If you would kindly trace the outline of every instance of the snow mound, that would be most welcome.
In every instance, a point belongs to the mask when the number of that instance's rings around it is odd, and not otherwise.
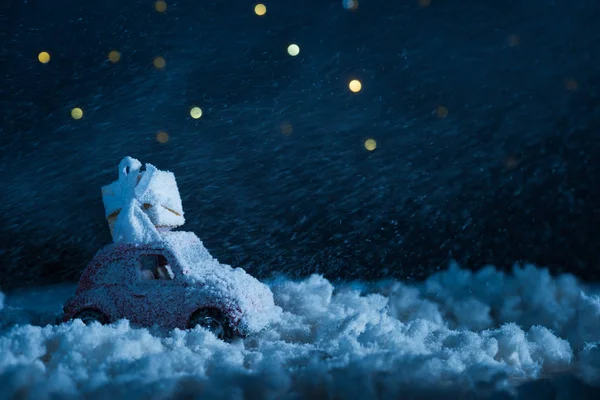
[[[62,289],[49,288],[9,294],[0,315],[0,398],[87,398],[92,399],[243,398],[291,399],[302,398],[451,398],[496,396],[500,392],[510,396],[545,398],[565,397],[590,398],[600,395],[600,298],[570,275],[551,277],[547,270],[530,266],[516,267],[510,276],[488,267],[474,274],[452,265],[447,271],[436,274],[423,283],[410,285],[394,280],[367,283],[353,282],[336,286],[317,274],[298,282],[281,277],[269,283],[275,302],[283,311],[280,318],[268,330],[230,344],[222,342],[203,329],[163,331],[156,329],[134,329],[124,320],[108,326],[94,325],[88,327],[77,321],[59,325],[44,325],[60,310]],[[32,296],[38,297],[57,293],[54,303],[45,300],[44,311],[32,310]]]

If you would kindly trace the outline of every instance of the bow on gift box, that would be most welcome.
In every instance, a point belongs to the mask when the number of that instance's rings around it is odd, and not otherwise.
[[[146,243],[160,240],[160,231],[167,230],[183,225],[184,221],[181,201],[174,176],[172,173],[159,170],[151,164],[146,164],[146,168],[142,172],[142,163],[130,157],[126,157],[119,163],[119,179],[109,185],[103,187],[102,192],[105,212],[114,242],[126,243]]]

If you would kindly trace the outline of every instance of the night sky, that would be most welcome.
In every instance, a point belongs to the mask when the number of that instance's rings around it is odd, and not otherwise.
[[[2,12],[0,42],[2,65],[0,147],[0,243],[0,288],[76,280],[95,252],[111,240],[104,218],[100,187],[116,179],[119,160],[128,155],[176,174],[187,222],[181,229],[195,231],[215,257],[263,279],[279,272],[298,277],[318,272],[331,279],[374,279],[386,276],[419,280],[455,261],[475,270],[489,263],[508,270],[517,262],[528,262],[588,279],[600,280],[600,4],[593,0],[361,0],[354,2],[323,0],[265,2],[266,14],[258,16],[253,1],[169,1],[9,0]],[[203,110],[199,119],[189,115],[193,106]],[[350,81],[359,80],[362,90],[352,92]],[[290,44],[298,45],[299,55],[287,54]]]

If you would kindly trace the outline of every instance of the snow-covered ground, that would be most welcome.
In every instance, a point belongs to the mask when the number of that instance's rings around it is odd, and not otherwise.
[[[530,266],[515,268],[511,276],[488,267],[474,274],[453,265],[420,284],[407,284],[399,281],[332,283],[316,274],[299,282],[280,277],[268,283],[284,313],[282,319],[265,332],[227,345],[200,328],[189,331],[133,328],[124,320],[108,326],[94,325],[87,327],[79,321],[60,325],[53,324],[62,303],[75,290],[73,285],[28,289],[0,296],[0,398],[38,399],[87,398],[135,399],[192,398],[383,398],[453,398],[469,396],[517,396],[523,398],[592,398],[600,394],[600,296],[570,275],[551,277],[546,270]]]

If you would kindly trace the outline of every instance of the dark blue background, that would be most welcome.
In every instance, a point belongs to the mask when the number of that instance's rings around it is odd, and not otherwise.
[[[76,279],[96,250],[110,241],[99,188],[115,179],[119,160],[127,154],[176,173],[187,219],[184,229],[196,231],[214,256],[264,278],[277,271],[298,276],[320,271],[330,278],[420,278],[446,266],[451,257],[474,269],[490,262],[506,269],[519,260],[550,266],[554,272],[568,271],[586,279],[600,279],[600,92],[600,4],[591,0],[432,0],[429,7],[419,7],[417,1],[361,0],[356,12],[345,10],[339,1],[269,1],[265,17],[255,16],[251,1],[169,1],[167,13],[156,13],[153,1],[8,1],[1,47],[4,71],[0,97],[2,120],[0,142],[1,288]],[[353,77],[362,80],[364,90],[354,95],[346,86]],[[192,120],[187,112],[196,104],[205,112],[200,120]],[[288,57],[286,47],[295,42],[302,48],[299,57]],[[37,54],[46,49],[53,59],[46,66],[37,62]],[[368,153],[362,145],[369,136],[377,140],[377,150]],[[121,61],[112,65],[106,58],[109,50],[121,51]],[[76,122],[68,114],[76,105],[84,110],[84,118]],[[160,129],[168,132],[171,140],[160,145],[155,136]],[[162,72],[151,65],[156,55],[167,59]],[[437,106],[448,107],[448,118],[436,118]],[[282,135],[281,124],[292,124],[292,135]],[[566,90],[569,79],[577,83],[577,90]],[[510,46],[510,35],[519,37],[518,46]]]

